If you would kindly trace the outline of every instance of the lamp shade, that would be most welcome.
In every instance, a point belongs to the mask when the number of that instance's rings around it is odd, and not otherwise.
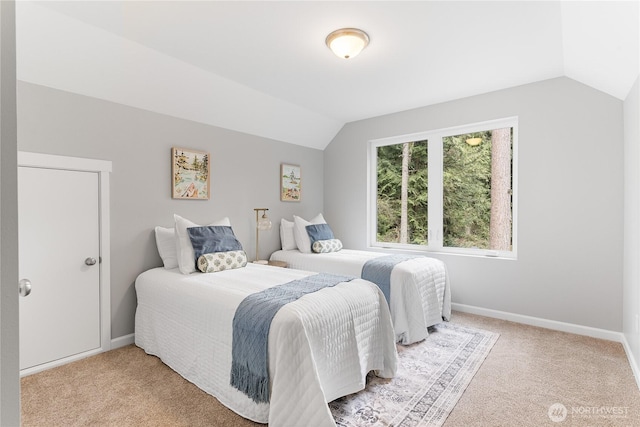
[[[259,237],[260,231],[266,231],[272,229],[272,223],[269,219],[266,212],[269,208],[255,208],[254,210],[256,213],[256,255],[254,263],[263,264],[268,264],[268,261],[259,259]],[[262,215],[258,214],[262,211]]]
[[[353,28],[344,28],[332,32],[327,37],[325,42],[330,49],[339,57],[346,59],[352,58],[358,55],[369,43],[369,37],[364,31]]]
[[[257,226],[258,230],[263,231],[270,230],[272,227],[272,223],[267,216],[265,212],[259,219],[257,223]]]

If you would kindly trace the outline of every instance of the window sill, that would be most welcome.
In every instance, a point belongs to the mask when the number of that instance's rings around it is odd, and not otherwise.
[[[465,251],[441,249],[430,249],[422,248],[418,249],[409,247],[385,246],[372,246],[370,245],[368,249],[375,252],[404,253],[404,254],[423,255],[427,256],[432,255],[457,256],[477,258],[495,259],[500,260],[517,261],[517,255],[514,253],[509,253],[494,251],[493,253],[490,251]]]

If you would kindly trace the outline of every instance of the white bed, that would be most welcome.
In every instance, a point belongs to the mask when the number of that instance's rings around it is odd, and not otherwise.
[[[390,309],[396,340],[402,344],[408,344],[424,340],[428,335],[428,327],[449,319],[451,314],[451,301],[449,280],[444,263],[437,259],[426,257],[417,257],[398,264],[393,268],[390,279]],[[269,260],[286,262],[289,268],[338,274],[361,276],[363,266],[368,260],[387,255],[383,253],[344,249],[335,252],[323,253],[303,253],[296,249],[275,251]]]
[[[243,417],[275,427],[297,425],[336,426],[326,403],[340,397],[364,389],[367,372],[374,370],[381,377],[392,377],[396,372],[397,356],[390,314],[382,292],[373,283],[359,279],[309,294],[281,308],[273,319],[269,335],[269,372],[271,384],[271,403],[257,403],[230,385],[230,375],[232,340],[232,322],[236,308],[248,294],[304,277],[314,273],[252,264],[242,268],[214,273],[181,274],[177,269],[156,268],[142,273],[135,282],[138,302],[135,321],[135,343],[149,354],[155,355],[185,378]]]

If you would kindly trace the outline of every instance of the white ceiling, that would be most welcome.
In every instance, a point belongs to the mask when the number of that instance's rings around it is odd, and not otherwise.
[[[304,146],[324,149],[345,123],[560,76],[567,76],[624,100],[639,74],[639,1],[562,1],[497,1],[387,1],[255,1],[101,1],[22,1],[17,3],[17,73],[20,80]],[[341,27],[357,27],[369,33],[371,45],[351,61],[334,56],[324,44],[325,35]]]

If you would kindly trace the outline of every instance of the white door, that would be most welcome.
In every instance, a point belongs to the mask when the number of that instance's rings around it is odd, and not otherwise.
[[[30,281],[31,293],[20,298],[19,316],[20,342],[20,370],[25,369],[75,355],[101,347],[100,308],[100,269],[99,174],[94,172],[75,171],[32,167],[18,167],[19,253],[19,273],[21,279]]]

